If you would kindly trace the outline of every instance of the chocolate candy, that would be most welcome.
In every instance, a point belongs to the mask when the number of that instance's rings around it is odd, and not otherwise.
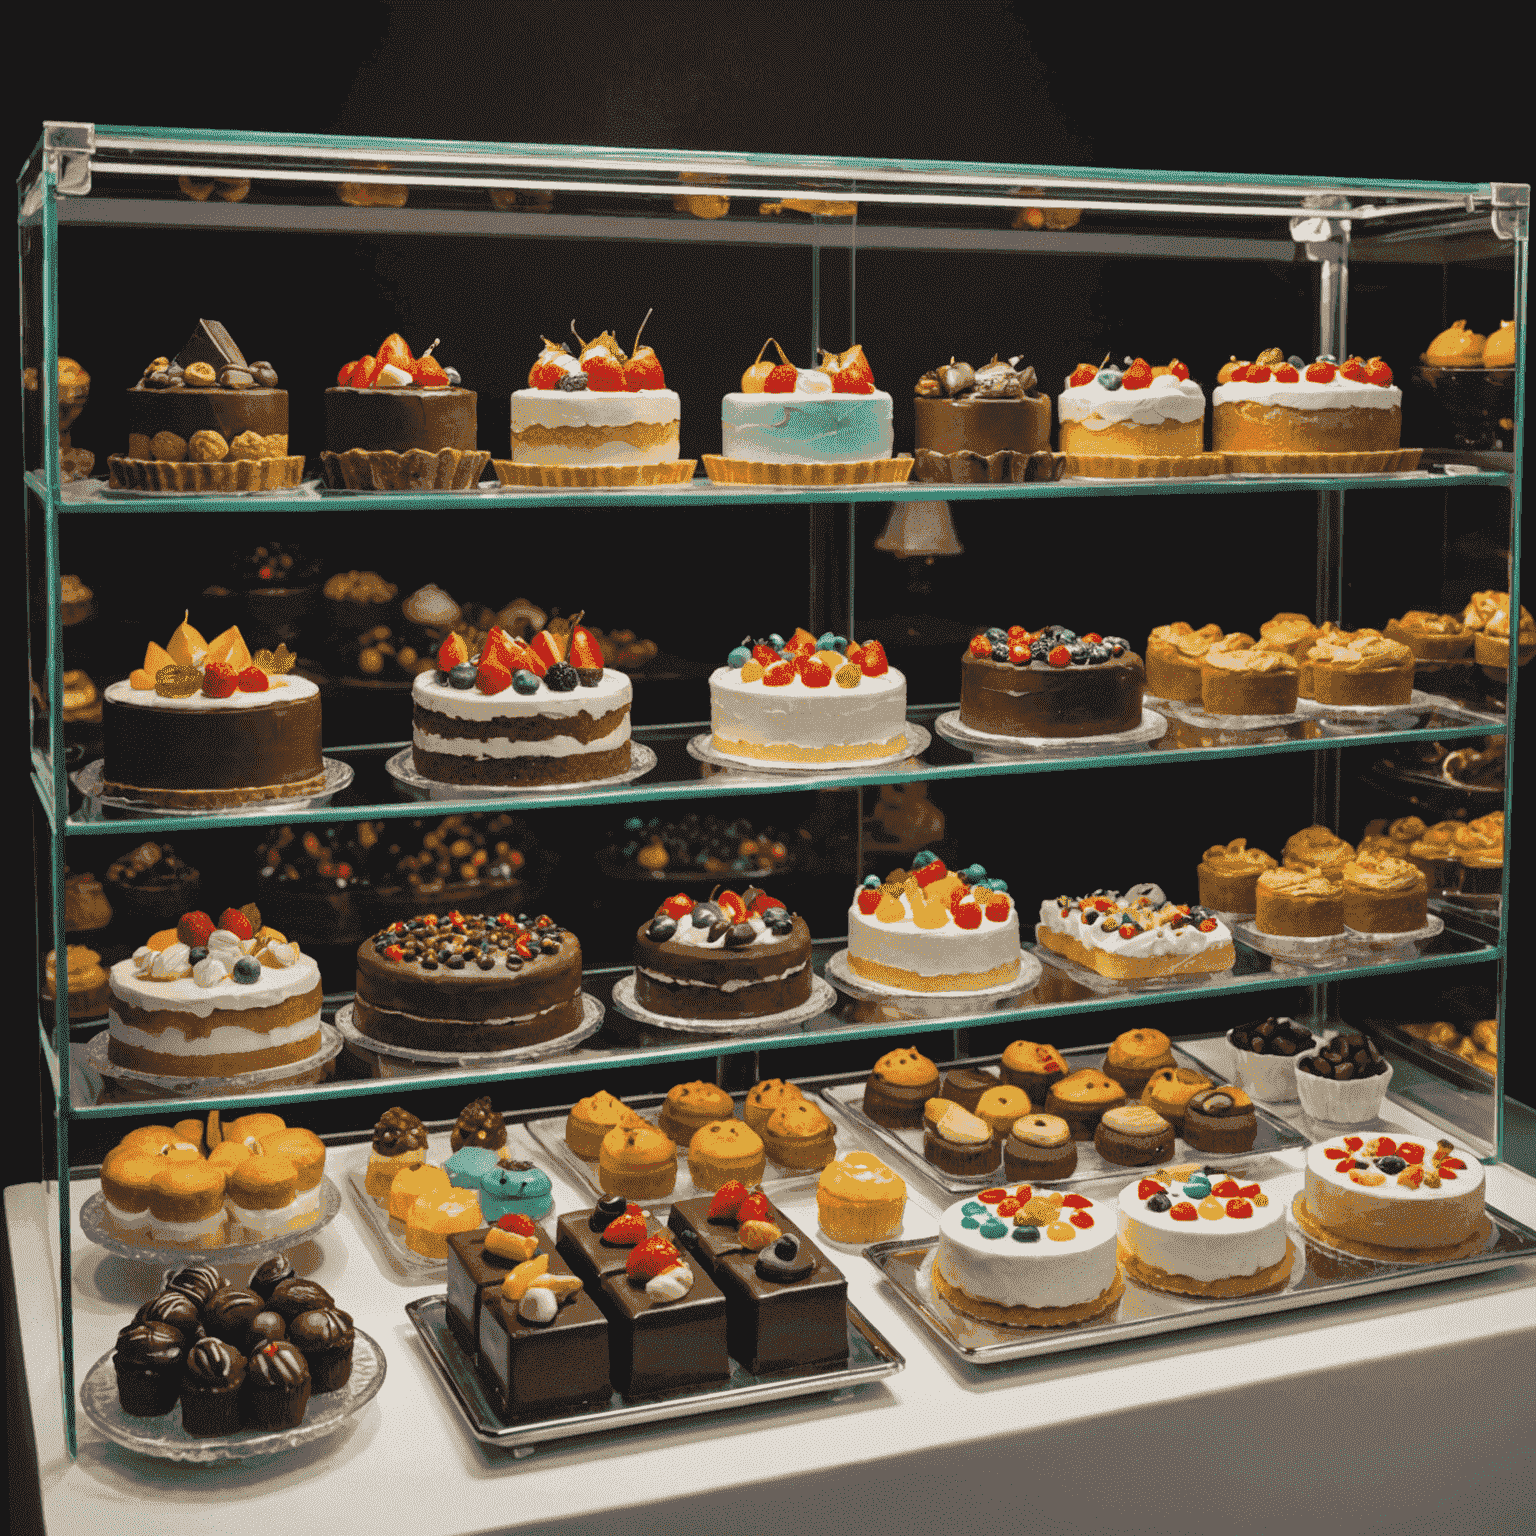
[[[815,1258],[808,1254],[802,1254],[798,1237],[787,1232],[770,1246],[759,1253],[755,1265],[755,1272],[762,1279],[782,1283],[789,1283],[806,1278],[815,1269]]]
[[[627,1202],[622,1196],[612,1195],[601,1198],[597,1203],[589,1220],[590,1229],[594,1232],[603,1232],[612,1221],[625,1214]]]

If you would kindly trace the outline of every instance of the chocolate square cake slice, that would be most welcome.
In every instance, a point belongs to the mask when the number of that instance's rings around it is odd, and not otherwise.
[[[451,1331],[470,1357],[474,1358],[478,1349],[482,1295],[486,1289],[498,1289],[519,1260],[486,1251],[485,1244],[489,1226],[478,1230],[450,1234],[448,1238],[446,1316]],[[554,1245],[545,1229],[535,1223],[538,1253],[554,1254]]]

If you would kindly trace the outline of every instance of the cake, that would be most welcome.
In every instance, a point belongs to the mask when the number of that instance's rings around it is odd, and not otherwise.
[[[1100,1069],[1124,1088],[1131,1099],[1139,1096],[1156,1070],[1174,1065],[1170,1039],[1164,1032],[1151,1028],[1138,1028],[1123,1032],[1111,1043]]]
[[[1244,1091],[1230,1086],[1213,1086],[1196,1090],[1186,1102],[1181,1134],[1190,1147],[1214,1156],[1249,1151],[1253,1145],[1257,1132],[1257,1117],[1251,1100]]]
[[[1282,854],[1282,864],[1286,869],[1319,871],[1336,880],[1342,875],[1343,868],[1355,858],[1355,848],[1324,825],[1313,825],[1294,834],[1285,843]]]
[[[617,1126],[605,1135],[598,1156],[598,1183],[605,1194],[631,1200],[661,1200],[672,1194],[677,1178],[677,1143],[662,1131],[642,1123],[636,1126]]]
[[[832,1241],[857,1244],[870,1243],[899,1234],[906,1202],[906,1187],[903,1179],[873,1154],[855,1151],[833,1161],[822,1170],[817,1187],[818,1222],[824,1235]]]
[[[209,642],[184,619],[164,648],[150,641],[142,666],[104,690],[102,789],[109,793],[135,798],[165,809],[200,810],[319,794],[327,778],[321,754],[321,704],[318,686],[292,672],[295,658],[281,644],[276,652],[260,649],[253,655],[235,626]]]
[[[1455,1257],[1478,1247],[1489,1229],[1484,1204],[1484,1170],[1476,1155],[1446,1139],[1348,1135],[1315,1143],[1307,1149],[1305,1185],[1292,1207],[1303,1232],[1354,1253],[1401,1262]]]
[[[1242,914],[1253,913],[1256,909],[1256,885],[1261,874],[1278,867],[1277,861],[1261,849],[1247,847],[1247,839],[1237,838],[1225,845],[1214,845],[1205,850],[1197,870],[1198,890],[1201,904],[1214,910]]]
[[[1119,1195],[1118,1232],[1124,1273],[1139,1285],[1183,1295],[1217,1297],[1248,1295],[1282,1284],[1289,1276],[1296,1255],[1286,1233],[1286,1201],[1272,1197],[1261,1182],[1245,1182],[1240,1174],[1210,1175],[1187,1168],[1163,1169],[1124,1188]]]
[[[1269,642],[1255,644],[1249,635],[1228,634],[1207,649],[1200,662],[1201,706],[1208,714],[1232,716],[1285,715],[1294,712],[1300,688],[1300,669],[1294,657],[1284,648],[1272,648]]]
[[[578,1157],[594,1159],[599,1156],[604,1138],[615,1126],[628,1129],[645,1124],[640,1116],[607,1090],[600,1090],[578,1101],[568,1114],[565,1130],[565,1143]]]
[[[1342,887],[1338,880],[1318,870],[1281,868],[1265,872],[1257,881],[1255,927],[1262,933],[1291,937],[1322,937],[1341,933],[1344,926],[1344,907]]]
[[[1035,370],[1017,356],[1004,363],[996,356],[980,369],[954,359],[921,375],[914,391],[916,474],[922,480],[1017,480],[1025,478],[1017,461],[1051,449],[1051,401],[1037,387]]]
[[[1404,933],[1423,928],[1427,921],[1427,883],[1423,872],[1407,861],[1391,856],[1361,852],[1344,870],[1342,875],[1343,921],[1348,928],[1363,933]]]
[[[952,873],[928,849],[914,855],[911,871],[892,870],[883,881],[871,874],[858,889],[848,914],[849,934],[846,964],[854,975],[887,986],[915,992],[967,992],[1005,985],[1018,977],[1022,961],[1017,910],[1001,881],[989,876],[980,864]]]
[[[1400,445],[1402,392],[1393,384],[1392,370],[1381,358],[1350,357],[1341,365],[1325,354],[1309,365],[1272,347],[1250,363],[1233,359],[1221,368],[1212,398],[1212,451],[1236,454],[1297,454],[1374,452],[1397,449]]]
[[[1010,1180],[1019,1179],[1031,1184],[1066,1179],[1075,1171],[1078,1159],[1076,1142],[1070,1125],[1060,1116],[1034,1112],[1020,1117],[1014,1124],[1003,1146],[1005,1176]]]
[[[716,1190],[733,1180],[754,1185],[761,1182],[765,1169],[766,1152],[763,1138],[743,1121],[733,1118],[711,1121],[696,1131],[688,1143],[688,1165],[690,1178],[697,1189]]]
[[[578,938],[542,914],[530,920],[526,914],[465,915],[453,911],[394,922],[357,948],[353,1022],[360,1033],[380,1042],[436,1052],[493,1052],[540,1043],[570,1032],[582,1024],[581,949]]]
[[[1230,930],[1205,907],[1169,903],[1158,885],[1147,884],[1133,887],[1123,895],[1105,890],[1079,899],[1063,896],[1042,902],[1035,937],[1045,948],[1114,980],[1137,980],[1173,974],[1203,974],[1230,969],[1236,960]]]
[[[288,452],[288,399],[270,362],[249,363],[225,328],[218,321],[202,320],[174,358],[155,357],[127,393],[128,452],[108,458],[113,488],[153,491],[225,493],[295,488],[302,480],[304,457]]]
[[[1464,657],[1473,648],[1474,632],[1454,615],[1422,610],[1409,610],[1399,618],[1390,619],[1382,629],[1383,637],[1408,646],[1417,661],[1449,661]]]
[[[447,1238],[445,1315],[449,1328],[465,1352],[473,1359],[477,1352],[482,1307],[490,1292],[497,1291],[511,1270],[540,1251],[553,1252],[553,1245],[546,1231],[529,1217],[511,1214],[478,1229],[452,1233]]]
[[[1504,870],[1504,813],[1499,811],[1487,814],[1457,828],[1453,838],[1454,853],[1460,868],[1460,890],[1466,895],[1501,895]]]
[[[1283,610],[1259,626],[1259,640],[1273,649],[1284,649],[1299,661],[1322,631],[1307,615]]]
[[[1374,630],[1364,629],[1352,632],[1336,630],[1322,634],[1312,645],[1301,662],[1300,694],[1319,703],[1348,706],[1409,704],[1413,689],[1415,657],[1410,646]]]
[[[999,1085],[999,1077],[990,1070],[965,1067],[952,1067],[944,1073],[939,1093],[940,1097],[958,1104],[973,1114],[977,1112],[977,1106],[984,1094]]]
[[[129,959],[114,964],[109,974],[108,1060],[136,1071],[176,1077],[226,1078],[303,1061],[320,1050],[322,989],[318,964],[274,930],[264,927],[255,908],[226,909],[216,925],[204,912],[188,913],[177,929],[158,932]]]
[[[392,1106],[381,1115],[375,1126],[365,1177],[366,1192],[378,1203],[387,1204],[390,1187],[396,1174],[405,1169],[424,1166],[428,1139],[426,1127],[419,1117],[399,1106]]]
[[[1507,672],[1510,637],[1510,600],[1508,592],[1490,591],[1474,593],[1463,615],[1462,622],[1473,631],[1474,658],[1481,666],[1499,673]],[[1536,621],[1522,603],[1518,622],[1517,649],[1518,665],[1525,666],[1536,652]]]
[[[798,764],[855,763],[899,757],[907,751],[906,676],[891,668],[879,641],[851,642],[829,632],[817,637],[798,627],[788,641],[776,633],[755,641],[746,637],[710,676],[712,749],[732,757]]]
[[[1140,358],[1126,359],[1124,366],[1078,364],[1057,400],[1060,452],[1074,456],[1188,457],[1201,454],[1204,444],[1205,396],[1199,385],[1190,379],[1188,368],[1178,360],[1153,368]]]
[[[943,1211],[932,1271],[933,1286],[939,1297],[961,1312],[1014,1326],[1055,1326],[1083,1321],[1110,1308],[1123,1292],[1117,1261],[1112,1209],[1081,1194],[1037,1193],[1027,1184],[1014,1189],[990,1188]]]
[[[460,387],[457,373],[444,368],[431,354],[436,341],[417,359],[399,333],[391,333],[376,352],[341,367],[336,386],[325,390],[325,447],[320,456],[328,485],[337,490],[473,490],[490,459],[488,453],[477,450],[476,392]]]
[[[1092,1141],[1100,1119],[1107,1110],[1125,1104],[1127,1097],[1125,1089],[1101,1071],[1086,1067],[1073,1072],[1051,1086],[1044,1101],[1045,1114],[1065,1122],[1075,1141]]]
[[[858,344],[840,355],[823,350],[821,364],[815,369],[797,369],[771,337],[743,377],[741,392],[727,393],[722,400],[722,458],[761,464],[839,464],[891,459],[894,446],[892,396],[875,388],[872,369]],[[762,356],[772,344],[781,360],[776,366]]]
[[[733,1020],[777,1014],[805,1004],[811,996],[811,936],[805,920],[756,887],[748,886],[742,892],[718,891],[710,900],[697,902],[683,892],[667,898],[634,939],[634,995],[637,1006],[668,1018]]]
[[[876,1123],[894,1128],[917,1128],[923,1125],[925,1103],[937,1094],[940,1082],[938,1068],[931,1060],[912,1047],[900,1047],[881,1055],[866,1081],[862,1104],[863,1113]]]
[[[1154,697],[1193,704],[1201,703],[1201,662],[1212,644],[1224,636],[1219,626],[1210,623],[1196,631],[1183,620],[1155,627],[1149,634],[1146,649],[1146,691]]]
[[[808,1100],[801,1099],[782,1106],[772,1115],[761,1133],[768,1158],[778,1167],[792,1171],[819,1170],[832,1161],[836,1151],[836,1130],[830,1119]]]
[[[574,357],[563,343],[545,342],[528,375],[528,386],[512,393],[510,403],[510,460],[516,465],[656,465],[679,461],[680,398],[667,387],[655,350],[637,340],[627,355],[607,330],[588,344],[577,337],[578,355]]]
[[[797,1085],[780,1078],[760,1080],[747,1094],[743,1104],[742,1116],[755,1131],[761,1134],[769,1121],[778,1110],[790,1104],[804,1101],[804,1095]]]
[[[513,638],[497,625],[473,659],[463,638],[451,632],[439,650],[437,670],[418,673],[412,684],[412,758],[416,773],[443,783],[524,787],[576,783],[622,775],[631,768],[630,709],[633,689],[627,676],[604,668],[602,654],[578,613],[571,619],[554,619],[529,642]]]
[[[963,726],[995,737],[1068,738],[1118,733],[1136,728],[1141,723],[1146,677],[1142,662],[1124,639],[1091,632],[1081,635],[1054,623],[1034,632],[1019,626],[986,629],[973,637],[961,662],[959,721]]]

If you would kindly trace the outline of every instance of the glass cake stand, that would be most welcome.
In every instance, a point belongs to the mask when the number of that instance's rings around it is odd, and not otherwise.
[[[935,720],[935,730],[946,741],[973,754],[977,761],[1002,761],[1027,757],[1096,754],[1130,749],[1157,741],[1168,731],[1168,720],[1161,714],[1143,705],[1140,725],[1126,731],[1081,737],[1037,737],[1002,735],[980,731],[961,722],[958,709],[941,715]]]
[[[613,1005],[616,1011],[632,1021],[683,1034],[710,1036],[745,1035],[774,1030],[808,1022],[830,1011],[838,1001],[833,987],[818,975],[811,978],[811,996],[807,1002],[789,1010],[741,1019],[690,1019],[656,1013],[635,1002],[635,978],[632,972],[615,983],[612,994]]]
[[[468,801],[500,798],[522,794],[544,794],[555,792],[568,797],[579,796],[583,791],[626,784],[638,779],[656,768],[657,758],[653,749],[640,742],[631,742],[631,768],[623,774],[575,783],[524,785],[461,785],[432,780],[418,773],[413,763],[413,749],[408,746],[386,760],[385,768],[403,795],[408,798],[431,801]]]
[[[109,809],[150,817],[180,817],[192,815],[211,819],[226,816],[248,816],[254,807],[277,816],[327,805],[334,796],[350,786],[354,778],[354,771],[350,764],[337,759],[322,757],[325,779],[324,788],[314,794],[193,810],[160,806],[139,798],[104,792],[104,759],[95,759],[70,775],[70,782],[87,801],[86,818],[100,821],[102,810]]]
[[[690,757],[712,767],[766,778],[802,780],[819,776],[835,776],[852,769],[860,771],[876,769],[919,774],[927,771],[926,766],[915,760],[931,745],[932,735],[925,726],[908,721],[905,726],[907,744],[900,752],[889,757],[854,761],[796,762],[750,758],[721,752],[712,745],[712,733],[708,731],[697,734],[688,741],[686,749]]]
[[[1149,697],[1147,702],[1159,712],[1180,723],[1197,728],[1218,731],[1253,731],[1300,723],[1309,717],[1301,711],[1299,699],[1297,711],[1281,714],[1232,715],[1210,713],[1198,704]]]
[[[318,1080],[323,1070],[339,1055],[344,1041],[336,1028],[322,1021],[320,1026],[321,1042],[318,1052],[300,1061],[226,1077],[194,1077],[147,1073],[109,1061],[108,1052],[110,1029],[95,1034],[80,1050],[81,1064],[89,1071],[135,1089],[147,1097],[202,1097],[255,1090],[269,1090],[294,1085],[297,1080]]]
[[[961,1016],[1003,1004],[1007,1000],[1019,997],[1033,989],[1042,975],[1041,964],[1034,954],[1026,950],[1022,952],[1019,974],[1008,982],[982,989],[920,992],[897,988],[859,975],[851,969],[846,948],[831,955],[824,966],[824,974],[839,991],[860,1001],[877,1002],[898,1002],[915,1017]]]
[[[1349,728],[1367,732],[1397,729],[1411,729],[1436,707],[1452,710],[1458,708],[1450,701],[1415,689],[1406,704],[1353,706],[1323,703],[1310,699],[1298,699],[1297,710],[1304,716],[1316,719],[1324,728],[1337,732],[1347,732]]]

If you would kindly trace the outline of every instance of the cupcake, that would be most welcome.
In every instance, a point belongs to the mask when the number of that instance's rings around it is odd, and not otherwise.
[[[1066,1121],[1058,1116],[1035,1112],[1021,1117],[1013,1126],[1004,1144],[1004,1166],[1007,1179],[1031,1183],[1048,1182],[1068,1178],[1077,1168],[1078,1154],[1072,1130]]]
[[[167,1272],[164,1284],[166,1289],[183,1291],[200,1307],[214,1294],[225,1287],[228,1283],[216,1268],[208,1264],[194,1264]]]
[[[366,1176],[366,1190],[379,1204],[385,1204],[395,1175],[407,1168],[419,1167],[426,1161],[427,1133],[423,1122],[415,1115],[399,1106],[394,1106],[384,1112],[376,1124]]]
[[[603,1193],[639,1201],[661,1199],[671,1194],[675,1186],[677,1172],[676,1143],[661,1130],[642,1124],[631,1128],[616,1126],[602,1139],[599,1156],[599,1183]]]
[[[1253,1145],[1257,1131],[1257,1118],[1248,1095],[1240,1089],[1228,1086],[1217,1086],[1199,1090],[1191,1096],[1186,1106],[1183,1130],[1184,1139],[1194,1150],[1212,1154],[1226,1154],[1248,1151]]]
[[[876,1123],[895,1128],[917,1128],[923,1124],[923,1107],[929,1098],[937,1096],[939,1084],[939,1071],[933,1062],[912,1047],[901,1047],[886,1053],[879,1059],[866,1082],[863,1100],[864,1113]]]
[[[710,1123],[735,1118],[735,1107],[730,1095],[714,1083],[694,1081],[676,1085],[669,1091],[657,1119],[658,1128],[680,1145],[689,1145],[695,1133]]]
[[[326,1289],[315,1281],[293,1277],[279,1282],[268,1300],[268,1308],[280,1314],[288,1324],[304,1311],[335,1306],[334,1299]]]
[[[278,1255],[263,1262],[251,1275],[247,1288],[255,1293],[265,1301],[269,1301],[276,1287],[284,1281],[294,1277],[295,1272],[289,1259],[283,1255]]]
[[[311,1391],[316,1394],[332,1392],[345,1386],[351,1375],[355,1337],[355,1329],[349,1316],[334,1308],[327,1307],[303,1312],[293,1319],[287,1330],[287,1339],[302,1352],[311,1374]]]
[[[240,1396],[246,1373],[246,1356],[235,1346],[219,1338],[205,1338],[193,1346],[187,1353],[180,1394],[182,1427],[188,1434],[198,1437],[232,1434],[240,1428]]]
[[[277,1430],[295,1427],[301,1423],[312,1389],[311,1373],[304,1356],[295,1346],[285,1340],[265,1344],[249,1357],[242,1401],[242,1418],[252,1429]]]
[[[259,1313],[252,1320],[240,1345],[247,1357],[263,1344],[286,1338],[287,1328],[286,1322],[280,1313],[267,1309]]]
[[[1295,870],[1317,870],[1336,881],[1342,873],[1343,869],[1355,856],[1355,848],[1324,826],[1313,825],[1293,835],[1284,845],[1282,861],[1285,868]]]
[[[203,1337],[202,1306],[183,1290],[166,1289],[142,1304],[134,1315],[133,1324],[156,1323],[175,1328],[188,1348]]]
[[[1024,1089],[1034,1104],[1042,1103],[1052,1085],[1067,1076],[1069,1069],[1060,1051],[1053,1045],[1016,1040],[1005,1049],[1000,1060],[1000,1073],[1003,1081]]]
[[[1091,1069],[1083,1069],[1072,1073],[1053,1085],[1047,1094],[1044,1107],[1047,1113],[1061,1118],[1067,1123],[1075,1140],[1091,1141],[1098,1122],[1105,1110],[1125,1102],[1127,1095],[1125,1089],[1102,1072]]]
[[[750,1187],[761,1182],[765,1170],[766,1152],[764,1140],[743,1121],[732,1118],[708,1122],[694,1133],[688,1145],[688,1165],[690,1178],[698,1189],[713,1191],[734,1178]]]
[[[200,1311],[200,1322],[207,1333],[228,1343],[235,1344],[244,1339],[251,1322],[267,1305],[266,1301],[253,1291],[242,1288],[227,1287],[213,1295]]]
[[[906,1186],[901,1177],[871,1153],[853,1152],[827,1165],[819,1178],[817,1190],[818,1221],[823,1234],[832,1241],[850,1243],[872,1243],[899,1233],[906,1200]]]
[[[1211,1079],[1196,1069],[1181,1067],[1163,1067],[1155,1071],[1141,1094],[1141,1102],[1156,1111],[1178,1131],[1182,1129],[1185,1111],[1189,1098],[1199,1089],[1212,1086]]]
[[[1022,1089],[1012,1085],[996,1085],[983,1092],[973,1112],[989,1126],[995,1142],[1000,1144],[1010,1133],[1014,1124],[1022,1117],[1030,1114],[1032,1106],[1028,1094]]]
[[[773,1078],[758,1082],[747,1094],[743,1108],[743,1115],[748,1125],[761,1136],[773,1114],[780,1108],[790,1103],[802,1101],[804,1096],[797,1086],[782,1079]]]
[[[146,1322],[133,1325],[119,1334],[113,1362],[121,1407],[128,1415],[146,1418],[157,1417],[170,1411],[179,1395],[187,1346],[180,1331],[164,1323]]]
[[[991,1174],[998,1162],[998,1151],[991,1127],[982,1119],[950,1100],[935,1097],[924,1106],[924,1160],[946,1173],[961,1177],[985,1177]]]
[[[466,1147],[483,1148],[498,1151],[506,1146],[507,1136],[503,1116],[494,1109],[490,1096],[482,1096],[461,1110],[450,1136],[451,1151],[456,1152]]]
[[[977,1112],[977,1104],[984,1093],[998,1085],[999,1079],[995,1073],[985,1069],[953,1068],[944,1073],[939,1097],[958,1103],[973,1114]]]
[[[1277,867],[1277,861],[1261,849],[1247,847],[1247,839],[1237,838],[1224,845],[1214,845],[1206,850],[1197,871],[1199,903],[1215,911],[1249,915],[1255,911],[1255,886],[1260,875]]]
[[[577,1102],[568,1115],[565,1130],[565,1142],[577,1156],[588,1159],[599,1157],[605,1136],[616,1127],[627,1129],[646,1125],[642,1118],[611,1093],[602,1090]]]
[[[835,1156],[835,1129],[830,1119],[816,1106],[809,1101],[802,1099],[782,1105],[769,1119],[762,1133],[768,1157],[774,1164],[787,1169],[818,1169],[826,1166]]]
[[[1145,1104],[1135,1103],[1116,1106],[1106,1111],[1095,1130],[1094,1146],[1107,1161],[1120,1166],[1142,1166],[1159,1164],[1173,1157],[1175,1135],[1173,1126]]]
[[[1174,1065],[1169,1037],[1157,1029],[1134,1029],[1118,1035],[1109,1048],[1102,1067],[1104,1074],[1120,1084],[1131,1098],[1139,1096],[1155,1070]]]

